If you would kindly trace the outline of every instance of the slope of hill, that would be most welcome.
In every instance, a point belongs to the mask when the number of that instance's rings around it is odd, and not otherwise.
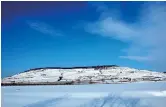
[[[140,70],[132,68],[126,67],[119,67],[114,65],[112,66],[101,66],[81,67],[63,68],[57,67],[53,67],[32,69],[22,73],[14,75],[13,76],[2,79],[2,85],[27,85],[32,84],[30,85],[36,84],[34,85],[41,84],[45,85],[50,84],[83,84],[102,83],[126,83],[130,82],[149,81],[165,81],[166,79],[166,74],[165,74],[161,72],[157,72],[145,70]]]

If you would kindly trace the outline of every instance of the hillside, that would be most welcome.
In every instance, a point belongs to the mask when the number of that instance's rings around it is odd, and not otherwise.
[[[121,67],[114,65],[105,65],[101,66],[97,66],[77,67],[55,67],[39,68],[33,69],[14,75],[10,77],[5,77],[7,78],[2,79],[2,85],[47,85],[52,84],[50,85],[57,84],[84,84],[103,83],[127,83],[131,82],[150,81],[165,81],[166,79],[166,74],[161,72],[150,71],[146,70],[140,70],[132,68],[126,67]]]

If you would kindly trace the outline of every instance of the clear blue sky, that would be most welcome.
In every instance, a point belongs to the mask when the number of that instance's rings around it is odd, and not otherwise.
[[[129,39],[132,34],[132,27],[133,24],[137,24],[135,28],[139,26],[140,16],[140,12],[146,3],[143,2],[2,2],[2,77],[8,76],[27,70],[31,68],[46,67],[63,66],[81,66],[92,65],[115,64],[121,66],[125,66],[137,68],[142,69],[154,69],[149,63],[146,63],[146,58],[141,56],[143,55],[147,56],[146,52],[137,55],[137,52],[135,52],[137,56],[133,55],[133,54],[132,47],[136,46],[137,48],[142,47],[136,42],[132,42],[136,39]],[[146,51],[146,49],[141,49],[142,52]],[[125,51],[126,50],[131,52],[129,53]],[[134,46],[130,44],[135,44]],[[131,25],[131,27],[127,27]]]

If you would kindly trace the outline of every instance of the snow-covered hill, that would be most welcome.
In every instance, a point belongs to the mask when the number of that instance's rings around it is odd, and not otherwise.
[[[27,83],[35,83],[33,84],[42,83],[48,83],[68,82],[72,82],[76,84],[85,83],[122,83],[126,82],[151,81],[165,81],[166,79],[166,74],[165,74],[161,72],[157,72],[145,70],[140,70],[132,68],[126,67],[122,67],[112,66],[114,67],[96,68],[83,68],[61,69],[45,68],[30,70],[28,72],[24,72],[13,76],[2,79],[2,84],[6,84],[11,83],[16,84]]]

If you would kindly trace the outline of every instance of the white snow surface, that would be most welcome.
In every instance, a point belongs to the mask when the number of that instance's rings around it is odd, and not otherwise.
[[[32,82],[30,83],[41,82],[55,82],[60,78],[58,77],[63,76],[62,80],[60,81],[75,81],[79,79],[80,81],[87,80],[93,80],[95,81],[103,79],[107,80],[111,80],[113,78],[117,78],[117,81],[123,80],[123,78],[140,79],[147,76],[147,78],[150,77],[156,77],[161,79],[159,80],[166,80],[166,74],[159,72],[144,70],[140,70],[132,68],[126,67],[109,67],[108,69],[96,70],[92,68],[86,69],[47,69],[31,70],[27,72],[25,72],[9,77],[2,79],[2,83],[10,83],[14,81],[15,83],[19,83],[19,82],[23,83]]]
[[[126,84],[103,84],[81,85],[57,85],[41,86],[43,85],[37,86],[2,86],[2,107],[165,107],[166,103],[166,82],[162,81],[163,82],[141,82]]]

